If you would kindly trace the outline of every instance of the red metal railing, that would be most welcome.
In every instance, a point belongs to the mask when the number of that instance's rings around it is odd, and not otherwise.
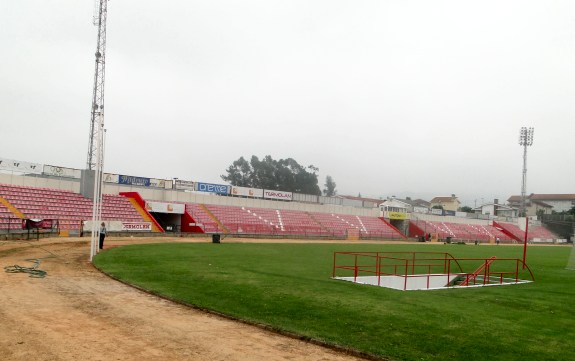
[[[480,265],[474,272],[470,274],[466,274],[465,279],[465,280],[458,285],[463,286],[468,286],[470,281],[473,281],[475,285],[475,283],[478,275],[483,272],[483,285],[489,278],[486,276],[491,273],[489,269],[491,264],[495,261],[496,257],[494,256],[490,258],[485,260],[485,262]]]
[[[357,283],[357,278],[363,276],[377,276],[377,286],[381,286],[381,276],[396,276],[403,277],[403,290],[407,289],[408,279],[418,277],[426,277],[426,285],[429,290],[431,277],[445,276],[445,287],[483,285],[509,282],[519,282],[520,265],[527,269],[525,273],[534,282],[533,273],[523,261],[518,259],[492,257],[487,259],[477,258],[455,258],[450,253],[434,252],[333,252],[333,264],[332,277],[336,278],[339,273],[353,274],[353,281]]]

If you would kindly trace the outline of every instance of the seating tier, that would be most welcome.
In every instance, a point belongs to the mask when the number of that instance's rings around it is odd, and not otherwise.
[[[186,210],[197,222],[202,224],[205,233],[227,232],[237,234],[269,235],[273,236],[282,235],[297,235],[306,236],[345,237],[350,229],[357,229],[362,237],[397,238],[403,237],[399,232],[377,217],[342,215],[314,212],[313,213],[302,211],[220,205],[186,203]]]
[[[415,224],[426,233],[436,234],[439,239],[445,239],[449,237],[454,240],[470,240],[487,241],[499,239],[502,242],[512,243],[513,239],[493,226],[489,225],[464,224],[460,223],[443,222],[419,221]]]
[[[92,220],[93,201],[75,192],[43,188],[0,184],[0,195],[4,198],[27,218],[32,219],[51,219],[58,220],[60,229],[71,230],[80,230],[82,220]],[[108,221],[141,222],[142,218],[126,197],[115,195],[110,195],[104,194],[102,202],[102,220]],[[0,218],[16,216],[4,207],[5,211],[0,212]],[[7,220],[0,220],[0,229],[7,229]],[[10,226],[10,229],[22,228],[20,223],[18,228]]]

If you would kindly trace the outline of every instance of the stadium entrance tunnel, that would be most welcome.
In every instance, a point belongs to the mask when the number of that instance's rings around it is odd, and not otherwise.
[[[182,218],[180,214],[165,213],[159,212],[150,212],[150,214],[163,229],[167,232],[181,232],[181,218]]]
[[[508,285],[534,282],[534,276],[529,267],[519,259],[490,257],[485,259],[479,258],[454,258],[450,253],[434,252],[334,252],[332,277],[333,279],[406,291],[411,290],[431,290]]]

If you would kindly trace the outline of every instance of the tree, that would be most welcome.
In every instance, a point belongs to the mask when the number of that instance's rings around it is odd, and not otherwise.
[[[473,213],[473,209],[471,207],[467,206],[464,206],[460,208],[460,211],[463,212],[469,213]]]
[[[539,219],[545,214],[545,210],[543,209],[539,209],[536,211],[536,215],[540,218]]]
[[[444,209],[442,205],[435,205],[431,208],[434,209],[439,209],[443,210]]]
[[[335,196],[337,193],[335,180],[334,182],[333,178],[329,175],[327,175],[326,178],[324,186],[325,186],[323,192],[325,196],[330,197]]]
[[[242,157],[232,163],[226,170],[227,175],[221,175],[222,179],[234,186],[238,186],[295,192],[300,193],[317,195],[321,195],[321,191],[318,184],[317,173],[320,170],[312,165],[305,167],[301,166],[298,162],[291,158],[275,160],[269,155],[260,160],[257,156],[253,155],[249,162]]]
[[[240,186],[249,187],[252,182],[253,173],[251,165],[241,156],[239,159],[235,161],[229,166],[227,170],[228,175],[225,179],[223,175],[222,178],[231,184],[236,186]]]

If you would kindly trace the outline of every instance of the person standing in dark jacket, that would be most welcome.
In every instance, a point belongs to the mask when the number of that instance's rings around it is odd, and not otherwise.
[[[104,240],[106,236],[106,227],[104,222],[102,222],[101,225],[99,233],[99,247],[100,251],[102,248],[103,250]]]

